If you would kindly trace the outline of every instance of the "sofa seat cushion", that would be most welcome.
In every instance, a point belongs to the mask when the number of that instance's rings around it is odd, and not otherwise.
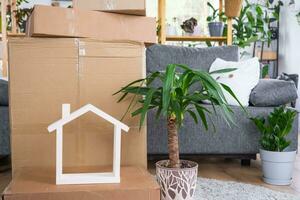
[[[266,117],[273,111],[274,107],[255,107],[251,106],[247,107],[248,115],[238,106],[230,106],[233,112],[233,119],[235,123],[229,126],[220,113],[221,112],[219,107],[215,107],[217,114],[214,114],[214,110],[212,105],[204,104],[203,106],[213,114],[207,116],[208,129],[207,131],[202,123],[196,124],[191,116],[187,114],[184,119],[183,126],[178,130],[179,138],[179,145],[180,153],[189,155],[196,154],[222,154],[220,155],[229,154],[254,154],[259,153],[260,146],[259,145],[259,141],[261,134],[249,117]],[[148,154],[167,154],[168,150],[167,123],[166,118],[162,116],[158,119],[156,119],[156,110],[150,110],[147,117],[147,137],[148,145],[147,143]],[[292,143],[288,150],[296,150],[298,145],[298,120],[294,120],[293,128],[287,138],[292,141]]]
[[[290,81],[286,81],[273,79],[261,79],[257,85],[252,91],[250,97],[250,103],[255,106],[258,107],[274,106],[278,106],[293,102],[297,99],[297,90],[295,85],[294,82]]]
[[[5,80],[0,79],[0,106],[8,106],[8,82]]]

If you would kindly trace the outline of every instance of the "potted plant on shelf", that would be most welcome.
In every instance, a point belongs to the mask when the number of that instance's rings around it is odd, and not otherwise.
[[[226,17],[222,11],[221,15],[220,17],[219,10],[214,8],[212,4],[209,1],[207,4],[212,11],[212,15],[208,16],[207,19],[209,30],[210,36],[215,37],[219,37],[223,36],[224,26],[224,22],[226,21]],[[221,21],[218,20],[222,19],[221,20]]]
[[[132,112],[132,116],[140,115],[140,126],[143,125],[147,112],[152,109],[156,109],[156,114],[157,118],[166,120],[168,135],[168,142],[169,160],[163,160],[156,163],[156,171],[157,179],[161,187],[161,196],[162,200],[169,200],[174,199],[179,200],[183,199],[188,200],[192,200],[196,188],[197,178],[197,172],[198,166],[195,162],[184,160],[180,160],[179,155],[178,130],[182,125],[186,114],[190,115],[197,124],[200,119],[206,129],[208,125],[206,117],[213,112],[217,115],[216,111],[208,111],[201,103],[202,100],[206,100],[212,103],[213,107],[218,106],[222,115],[228,123],[233,122],[231,113],[233,112],[228,105],[223,93],[222,88],[233,96],[237,100],[234,94],[228,86],[218,83],[212,78],[210,74],[215,73],[223,73],[232,71],[235,69],[225,69],[210,73],[194,70],[184,65],[171,64],[166,67],[166,71],[162,72],[158,71],[150,73],[145,79],[137,80],[124,87],[115,94],[122,93],[122,95],[118,102],[124,100],[128,94],[133,94],[131,102],[127,111],[131,110],[135,106],[134,99],[137,99],[142,106]],[[192,90],[198,84],[199,91]]]
[[[267,183],[275,185],[290,185],[292,178],[292,174],[296,155],[296,151],[287,151],[286,149],[290,146],[291,142],[286,138],[290,132],[293,127],[293,123],[297,113],[296,111],[290,109],[286,109],[283,105],[282,107],[276,108],[274,110],[267,118],[261,117],[251,118],[261,133],[261,137],[260,142],[261,145],[260,154],[262,162],[263,180]]]

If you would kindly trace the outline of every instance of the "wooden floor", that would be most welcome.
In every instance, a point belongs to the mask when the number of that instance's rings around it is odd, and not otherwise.
[[[198,162],[199,165],[198,174],[199,177],[214,179],[228,181],[233,181],[252,184],[256,185],[260,185],[275,190],[295,194],[300,196],[300,156],[298,156],[294,173],[293,182],[292,186],[275,186],[269,185],[264,183],[261,178],[262,176],[260,166],[260,160],[252,161],[250,167],[246,166],[241,166],[239,160],[227,160],[214,158],[208,159],[192,159]],[[149,171],[153,174],[155,174],[154,162],[150,162],[148,165]]]
[[[260,164],[259,155],[256,161],[251,161],[251,166],[249,167],[245,166],[241,166],[239,160],[231,160],[219,158],[213,158],[207,159],[209,158],[193,159],[199,164],[198,175],[200,177],[220,180],[229,181],[233,181],[252,184],[267,187],[274,190],[291,193],[300,196],[300,152],[297,156],[295,164],[295,168],[293,176],[293,181],[292,185],[288,186],[274,186],[266,184],[262,181],[261,162]],[[148,165],[149,171],[153,174],[155,174],[155,168],[154,162],[149,162]],[[299,137],[298,148],[300,150],[300,139]]]
[[[272,186],[264,183],[261,179],[260,160],[252,161],[252,162],[250,167],[241,167],[239,160],[226,160],[219,158],[211,158],[195,159],[199,164],[199,177],[209,178],[228,181],[234,181],[253,184],[257,185],[261,185],[278,191],[287,192],[298,195],[300,196],[300,156],[298,153],[296,161],[294,173],[293,182],[291,186]],[[5,172],[0,172],[0,191],[1,193],[9,182],[11,178],[10,177],[10,170]],[[153,174],[155,174],[154,162],[149,162],[149,171]],[[299,147],[300,150],[300,144]]]

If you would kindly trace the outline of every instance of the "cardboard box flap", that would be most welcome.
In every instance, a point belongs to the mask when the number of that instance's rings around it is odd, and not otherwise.
[[[96,199],[127,200],[136,199],[151,200],[155,200],[159,199],[160,193],[160,189],[153,176],[152,176],[144,169],[133,167],[123,167],[121,170],[121,183],[117,184],[101,184],[79,185],[55,185],[55,171],[50,169],[34,170],[36,169],[27,169],[20,173],[18,173],[3,193],[3,199],[6,200],[29,199],[34,200],[53,199],[76,200],[91,200]]]
[[[77,7],[81,9],[89,10],[93,10],[111,12],[120,13],[124,14],[137,15],[145,16],[146,14],[146,1],[144,0],[77,0]]]
[[[79,23],[76,23],[80,17],[80,12],[78,10],[67,8],[54,7],[50,6],[40,5],[35,5],[31,14],[28,20],[29,24],[28,31],[33,32],[37,35],[53,35],[57,34],[57,29],[58,27],[60,32],[58,36],[75,36],[79,35]],[[41,26],[42,22],[43,23],[47,21],[48,23]]]
[[[93,11],[88,11],[77,9],[56,7],[36,5],[28,21],[28,27],[26,31],[28,36],[39,37],[66,37],[89,38],[105,41],[118,40],[130,40],[145,43],[156,43],[156,23],[155,18],[136,16]]]
[[[143,55],[143,51],[144,47],[145,46],[140,43],[136,42],[125,42],[121,41],[115,42],[107,42],[99,43],[99,41],[91,40],[81,40],[79,44],[79,55],[83,57],[105,57],[126,58],[135,58],[140,57],[140,59]]]

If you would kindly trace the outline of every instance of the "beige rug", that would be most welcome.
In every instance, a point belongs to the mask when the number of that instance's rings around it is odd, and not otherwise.
[[[211,179],[198,178],[197,188],[195,195],[195,200],[300,200],[300,196],[297,196],[286,193],[278,192],[264,187],[248,184],[240,183],[236,182],[222,181]]]

